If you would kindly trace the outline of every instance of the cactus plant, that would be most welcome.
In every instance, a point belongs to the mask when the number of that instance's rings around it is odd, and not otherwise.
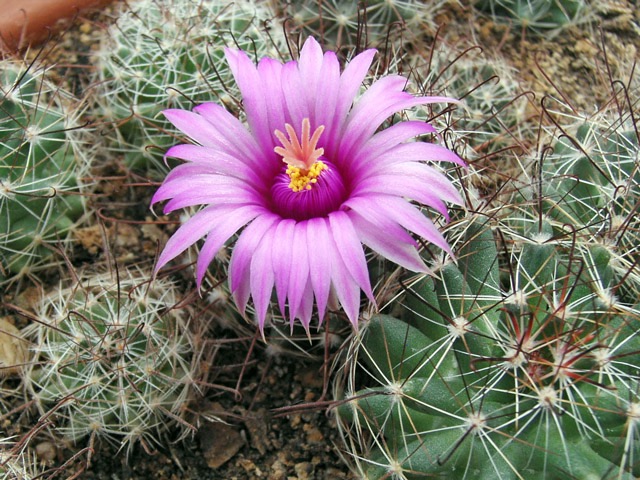
[[[454,137],[457,151],[472,162],[483,156],[487,157],[511,148],[517,143],[519,147],[536,138],[537,120],[531,122],[529,107],[530,96],[525,93],[525,87],[520,84],[513,68],[506,63],[504,59],[487,54],[474,45],[452,44],[442,41],[433,45],[429,52],[419,52],[408,59],[422,93],[439,92],[463,101],[463,108],[457,109],[455,118],[447,118],[448,135]],[[418,107],[411,112],[411,118],[424,121],[433,116],[430,110]]]
[[[134,3],[123,4],[116,20],[104,33],[100,47],[95,54],[96,74],[95,99],[105,121],[115,126],[110,135],[110,150],[124,156],[125,165],[131,168],[151,168],[163,171],[162,154],[176,140],[165,132],[173,129],[161,116],[161,111],[168,108],[189,108],[195,103],[219,99],[232,106],[236,98],[231,73],[223,59],[223,47],[243,48],[259,57],[269,55],[277,57],[279,49],[286,48],[281,28],[274,19],[274,15],[264,2],[214,0],[205,2],[197,0],[142,0]]]
[[[51,256],[51,246],[64,242],[71,228],[83,215],[85,208],[82,194],[85,188],[84,179],[91,164],[92,149],[86,137],[87,132],[82,123],[82,105],[72,95],[53,85],[47,78],[47,68],[6,59],[0,65],[0,283],[34,274]]]
[[[590,3],[583,0],[476,0],[475,7],[490,13],[497,21],[506,20],[518,25],[536,32],[541,32],[557,31],[564,27],[584,22],[590,18],[589,11]]]
[[[590,267],[553,237],[553,229],[545,220],[529,225],[526,234],[500,224],[492,226],[502,234],[497,242],[489,222],[475,218],[468,221],[457,250],[458,264],[447,263],[436,268],[435,277],[421,277],[410,283],[401,316],[374,315],[351,353],[369,380],[357,391],[356,370],[351,368],[344,402],[337,410],[359,460],[359,471],[365,478],[528,478],[636,478],[640,472],[637,461],[640,447],[638,432],[640,340],[637,327],[639,306],[620,303],[605,285],[609,260],[602,254]]]
[[[291,19],[294,27],[308,34],[322,39],[324,44],[336,48],[353,48],[366,39],[373,45],[381,45],[387,41],[390,33],[395,38],[395,33],[402,32],[404,37],[412,38],[420,32],[435,30],[435,17],[450,0],[440,0],[427,3],[419,0],[370,0],[362,1],[340,0],[319,1],[309,0],[297,0],[289,1],[279,0],[281,10],[283,15]]]
[[[460,222],[469,224],[457,250],[458,264],[435,265],[436,278],[417,279],[408,289],[404,313],[376,316],[352,349],[350,358],[359,360],[360,370],[348,363],[346,393],[339,392],[345,402],[338,410],[361,475],[370,478],[562,478],[638,478],[638,367],[640,356],[637,328],[639,318],[637,260],[638,138],[633,111],[633,91],[626,92],[596,115],[585,115],[568,127],[553,119],[552,150],[543,146],[532,167],[510,183],[517,186],[516,194],[486,217],[497,218],[485,224],[476,218]],[[565,108],[575,118],[576,108]]]
[[[638,162],[640,151],[640,139],[637,131],[629,121],[620,123],[612,120],[606,111],[596,117],[587,119],[571,133],[566,132],[556,140],[552,153],[546,156],[541,164],[537,175],[541,183],[541,207],[557,231],[574,232],[565,238],[570,242],[575,242],[586,256],[599,256],[590,245],[595,244],[602,255],[610,256],[611,286],[620,284],[619,292],[630,302],[640,295],[640,276],[635,270],[638,260],[638,238],[637,233],[640,228],[637,212],[637,207],[640,200],[640,174]]]
[[[149,451],[170,426],[178,425],[188,432],[187,423],[183,420],[187,403],[196,386],[198,358],[193,352],[193,338],[182,311],[172,310],[176,300],[174,285],[158,280],[151,284],[144,283],[149,273],[132,271],[121,271],[117,277],[111,274],[83,275],[77,285],[57,289],[42,300],[36,313],[37,321],[27,327],[26,334],[33,344],[34,361],[24,378],[28,396],[34,399],[41,413],[56,423],[56,430],[66,438],[77,442],[89,435],[92,443],[96,437],[118,442],[129,451],[138,441]]]

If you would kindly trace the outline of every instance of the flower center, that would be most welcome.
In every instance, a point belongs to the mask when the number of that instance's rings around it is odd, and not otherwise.
[[[311,173],[317,167],[323,174],[311,179],[309,184],[301,190],[296,190],[290,186],[295,180],[289,170],[293,167],[289,166],[274,177],[271,189],[271,195],[274,212],[285,218],[290,218],[300,221],[315,217],[323,217],[338,209],[347,197],[347,190],[340,172],[337,167],[326,158],[323,162],[317,161],[310,170]]]
[[[323,156],[325,149],[316,147],[325,126],[320,126],[311,135],[311,126],[308,118],[303,118],[300,138],[290,124],[284,124],[289,138],[282,132],[277,129],[274,133],[282,145],[274,148],[275,153],[281,156],[287,167],[274,177],[271,189],[271,195],[274,211],[285,218],[290,218],[300,221],[315,217],[322,217],[339,208],[347,196],[347,190],[340,172],[331,161]]]
[[[318,141],[325,128],[322,124],[311,135],[309,118],[304,118],[302,122],[301,136],[299,140],[293,127],[289,124],[284,124],[289,138],[282,132],[277,129],[274,133],[282,145],[274,148],[275,153],[282,156],[282,160],[288,165],[286,172],[290,179],[289,187],[294,193],[312,189],[312,184],[316,184],[321,173],[328,168],[326,164],[318,159],[324,154],[324,148],[317,148]]]

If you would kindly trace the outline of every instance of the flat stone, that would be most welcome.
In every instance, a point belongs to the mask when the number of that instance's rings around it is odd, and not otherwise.
[[[217,469],[223,465],[236,455],[239,450],[244,446],[245,442],[243,437],[237,427],[219,422],[213,423],[207,422],[198,430],[198,437],[203,455],[207,464],[210,468]]]

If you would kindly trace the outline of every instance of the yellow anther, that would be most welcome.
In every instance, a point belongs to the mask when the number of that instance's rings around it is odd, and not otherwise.
[[[289,165],[286,171],[290,179],[289,187],[295,192],[299,192],[303,190],[310,190],[313,184],[317,183],[317,179],[323,170],[329,169],[323,161],[316,161],[309,170],[305,170]]]

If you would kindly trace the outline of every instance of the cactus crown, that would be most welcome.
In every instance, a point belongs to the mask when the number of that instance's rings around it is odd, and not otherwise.
[[[384,315],[374,316],[364,334],[358,358],[370,378],[370,387],[347,393],[351,400],[338,409],[353,431],[372,431],[372,438],[365,456],[368,463],[360,467],[369,478],[418,478],[428,475],[461,478],[553,478],[566,475],[582,478],[633,478],[639,474],[633,458],[637,455],[638,365],[640,358],[640,340],[635,327],[639,309],[619,302],[606,279],[609,258],[596,248],[588,257],[580,257],[554,238],[555,232],[546,221],[519,231],[501,224],[494,225],[501,241],[497,243],[490,224],[476,219],[468,224],[457,251],[458,264],[447,263],[436,271],[436,277],[422,277],[410,284],[401,318]]]
[[[52,84],[47,78],[47,71],[45,67],[3,59],[0,64],[0,284],[32,273],[43,267],[51,256],[52,246],[63,242],[74,223],[80,219],[85,209],[82,194],[93,150],[86,138],[87,130],[83,128],[81,117],[83,106],[68,93]]]
[[[231,73],[224,59],[224,47],[239,48],[255,53],[258,58],[269,55],[277,58],[279,48],[285,48],[282,30],[273,19],[274,15],[264,2],[214,0],[205,2],[190,0],[143,0],[130,5],[124,5],[115,23],[105,32],[100,49],[95,53],[97,94],[96,99],[104,121],[112,124],[114,129],[109,136],[111,141],[110,150],[123,154],[126,167],[164,170],[162,155],[169,146],[176,143],[175,138],[165,133],[173,128],[161,115],[161,111],[168,108],[189,109],[197,103],[220,100],[232,106],[236,97]]]
[[[565,27],[588,21],[593,17],[593,12],[590,8],[589,2],[582,0],[476,0],[475,5],[478,8],[491,14],[496,20],[509,21],[535,32],[542,34],[557,31]]]
[[[32,340],[35,359],[25,379],[26,387],[44,414],[50,406],[53,411],[46,414],[57,421],[57,430],[76,442],[86,436],[101,437],[117,441],[129,450],[139,441],[148,449],[159,440],[159,436],[184,415],[184,408],[195,386],[197,361],[192,359],[193,341],[185,319],[172,309],[176,300],[173,285],[163,282],[143,283],[145,276],[133,271],[125,271],[115,280],[110,274],[92,275],[73,287],[59,289],[43,299],[37,314],[39,322],[28,327],[27,335]]]

